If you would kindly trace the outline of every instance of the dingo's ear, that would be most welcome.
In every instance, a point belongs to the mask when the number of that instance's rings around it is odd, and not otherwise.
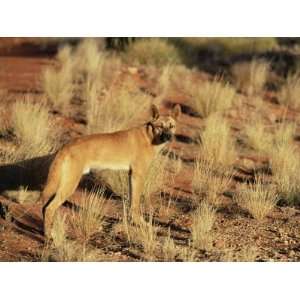
[[[152,104],[151,107],[151,109],[152,121],[156,121],[159,117],[159,113],[158,109],[156,105]]]
[[[181,108],[179,104],[176,104],[174,108],[173,109],[171,116],[176,120],[178,119],[181,114]]]

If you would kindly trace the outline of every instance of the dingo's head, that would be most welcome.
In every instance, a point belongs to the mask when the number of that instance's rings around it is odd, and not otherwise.
[[[158,109],[155,105],[152,105],[151,108],[152,116],[152,120],[147,123],[148,127],[148,133],[151,139],[153,145],[159,145],[167,142],[172,140],[174,136],[176,129],[176,121],[181,113],[181,109],[179,105],[177,104],[174,108],[171,114],[172,115],[164,116],[160,116]]]

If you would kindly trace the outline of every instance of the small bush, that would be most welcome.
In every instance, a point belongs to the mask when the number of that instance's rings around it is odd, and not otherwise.
[[[173,44],[169,43],[167,39],[157,38],[145,38],[143,39],[139,39],[129,45],[124,56],[124,61],[132,63],[138,63],[144,65],[153,65],[160,66],[168,64],[175,64],[180,62],[180,54],[177,48]]]
[[[267,81],[270,67],[270,64],[264,61],[253,60],[249,63],[247,62],[239,63],[235,64],[232,68],[232,72],[237,88],[250,96],[261,93]]]
[[[276,204],[278,200],[278,196],[274,185],[267,185],[263,182],[266,180],[262,177],[258,176],[255,179],[255,183],[247,185],[243,184],[237,195],[236,200],[239,205],[249,211],[249,212],[255,219],[262,220],[265,216],[269,214]]]
[[[299,97],[300,91],[300,78],[298,74],[294,74],[296,75],[289,75],[286,80],[286,82],[282,87],[279,93],[278,98],[279,103],[288,107],[295,109],[299,109],[300,105],[300,101]]]
[[[190,92],[193,100],[193,104],[197,112],[203,117],[207,117],[211,114],[217,112],[224,111],[232,107],[233,103],[236,98],[236,93],[234,88],[227,83],[222,82],[220,79],[215,78],[212,82],[205,82],[200,85],[191,85],[192,88]]]

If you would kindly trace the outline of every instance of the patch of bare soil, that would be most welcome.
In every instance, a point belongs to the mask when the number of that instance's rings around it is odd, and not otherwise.
[[[222,203],[217,211],[217,219],[213,228],[214,238],[212,250],[206,251],[196,251],[195,260],[203,261],[244,260],[253,248],[255,261],[300,261],[300,208],[282,207],[276,207],[270,215],[261,221],[257,221],[235,204],[232,197],[238,184],[253,179],[253,170],[264,166],[264,160],[250,151],[245,151],[241,144],[239,158],[236,164],[236,176],[230,191],[223,196]],[[161,202],[154,197],[153,201],[155,209],[154,223],[158,230],[159,239],[166,236],[169,229],[172,237],[179,247],[187,246],[191,237],[191,217],[195,209],[197,200],[192,193],[191,184],[193,173],[193,162],[197,154],[196,131],[203,126],[203,121],[193,112],[188,103],[188,97],[174,92],[165,101],[161,111],[166,111],[179,102],[184,113],[179,122],[176,139],[170,146],[175,156],[182,158],[183,166],[181,173],[177,176],[175,185],[165,191]],[[4,195],[5,185],[11,183],[9,169],[0,166],[1,181],[0,212],[0,261],[40,261],[45,247],[42,226],[41,203],[18,204],[15,200]],[[100,252],[103,261],[139,261],[145,259],[142,249],[139,245],[135,247],[127,241],[123,231],[118,229],[121,222],[123,213],[122,200],[116,196],[107,200],[107,209],[105,214],[104,227],[102,231],[94,235],[89,244]],[[36,94],[37,99],[43,101],[39,81],[42,68],[54,62],[50,58],[22,57],[6,57],[0,57],[0,88],[6,91],[7,97],[2,98],[16,100],[16,95],[30,92]],[[250,111],[254,109],[249,98],[241,97],[242,105],[246,110],[241,111],[232,109],[228,114],[228,118],[237,139],[241,139],[240,130]],[[283,113],[270,94],[265,94],[264,107],[266,117],[274,119],[280,119]],[[61,209],[68,215],[74,206],[80,206],[80,196],[83,190],[79,188]],[[67,120],[58,116],[54,116],[61,119],[67,131],[75,131],[79,136],[82,124],[73,118]],[[45,175],[37,176],[36,189],[40,189],[44,183]],[[295,111],[288,112],[288,118],[296,120],[300,113]],[[157,253],[156,260],[162,260],[161,254]],[[86,184],[81,186],[88,186],[89,178],[84,178]],[[1,137],[0,144],[5,143],[5,138]],[[42,164],[46,173],[48,164]],[[206,79],[207,74],[199,72]],[[145,89],[145,80],[137,79],[142,81]],[[180,256],[174,259],[180,261]]]

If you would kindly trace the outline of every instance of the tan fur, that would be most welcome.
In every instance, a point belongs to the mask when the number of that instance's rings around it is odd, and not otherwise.
[[[139,210],[140,198],[144,182],[144,178],[149,166],[157,153],[162,149],[168,141],[164,141],[165,136],[161,133],[167,134],[167,138],[174,135],[176,120],[181,112],[179,105],[175,106],[172,116],[159,116],[158,109],[153,104],[152,109],[152,120],[144,125],[127,130],[104,134],[97,134],[81,137],[62,148],[57,154],[50,168],[46,185],[41,197],[43,203],[44,227],[44,232],[47,237],[50,237],[51,229],[55,212],[76,189],[83,174],[87,173],[92,169],[128,170],[129,178],[129,188],[131,207],[131,213],[133,220],[137,219],[139,215]]]

